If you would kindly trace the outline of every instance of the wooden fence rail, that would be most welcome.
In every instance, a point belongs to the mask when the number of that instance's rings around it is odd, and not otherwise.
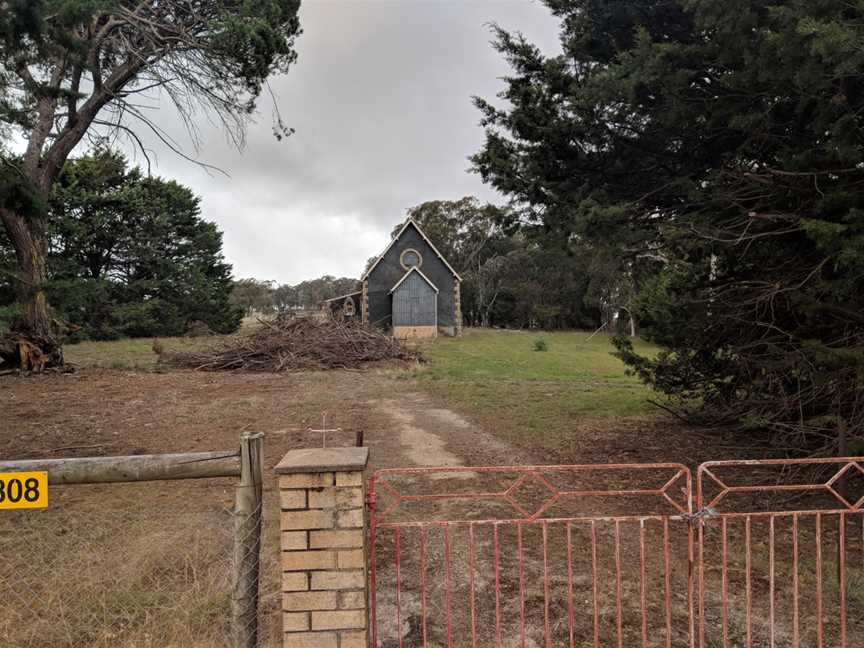
[[[19,461],[0,461],[0,472],[37,471],[47,471],[50,485],[113,483],[226,477],[241,477],[240,451],[230,452],[210,452],[171,454],[25,460]]]

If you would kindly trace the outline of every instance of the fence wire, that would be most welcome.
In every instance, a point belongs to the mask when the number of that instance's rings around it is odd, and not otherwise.
[[[49,509],[37,511],[0,511],[0,634],[4,648],[76,648],[83,647],[104,648],[227,647],[232,645],[232,596],[260,596],[260,608],[270,612],[261,620],[257,646],[275,646],[278,635],[275,615],[278,605],[278,583],[275,578],[266,579],[264,587],[233,587],[235,535],[231,485],[209,485],[146,484],[54,487]],[[269,555],[262,564],[261,575],[267,577]],[[252,563],[240,556],[243,566]]]

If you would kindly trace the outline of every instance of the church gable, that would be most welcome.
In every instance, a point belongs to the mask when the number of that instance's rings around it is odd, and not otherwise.
[[[425,304],[424,309],[432,308],[436,311],[437,326],[453,331],[457,330],[457,301],[454,297],[460,279],[457,273],[413,220],[409,219],[381,255],[363,276],[364,294],[363,302],[366,309],[364,321],[383,326],[393,326],[393,290],[411,274],[421,274],[426,283],[435,288],[436,299],[432,306]]]
[[[391,291],[392,297],[392,322],[393,332],[396,337],[434,337],[437,333],[437,298],[438,290],[421,271],[413,266],[394,287]]]
[[[377,268],[381,263],[390,258],[392,263],[392,248],[398,248],[400,265],[406,270],[415,264],[410,261],[412,257],[417,257],[410,253],[419,251],[406,246],[413,242],[422,241],[421,247],[425,247],[427,251],[431,251],[456,279],[461,281],[461,277],[434,245],[414,220],[409,218],[384,252],[360,279],[365,281]],[[420,266],[421,268],[423,260],[421,253]]]

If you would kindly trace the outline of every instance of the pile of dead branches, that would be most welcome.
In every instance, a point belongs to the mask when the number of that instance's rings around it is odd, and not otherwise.
[[[232,338],[212,350],[200,352],[186,352],[166,350],[153,345],[161,361],[178,367],[207,371],[236,371],[281,372],[308,369],[324,369],[357,368],[368,362],[387,360],[421,361],[422,355],[376,329],[354,323],[304,317],[281,316],[272,321],[260,321],[261,327],[251,335]]]

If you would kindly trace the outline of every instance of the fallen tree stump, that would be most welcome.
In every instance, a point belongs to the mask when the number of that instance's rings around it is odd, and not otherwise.
[[[206,371],[284,372],[308,369],[358,368],[369,362],[389,360],[423,361],[421,354],[378,330],[358,323],[282,315],[271,321],[260,320],[261,328],[250,335],[232,338],[211,350],[198,352],[168,350],[155,343],[154,348],[161,362],[177,367]]]
[[[3,373],[20,372],[34,372],[39,373],[48,368],[58,368],[64,366],[62,347],[60,343],[56,338],[43,336],[33,336],[11,332],[0,336],[0,369]]]

